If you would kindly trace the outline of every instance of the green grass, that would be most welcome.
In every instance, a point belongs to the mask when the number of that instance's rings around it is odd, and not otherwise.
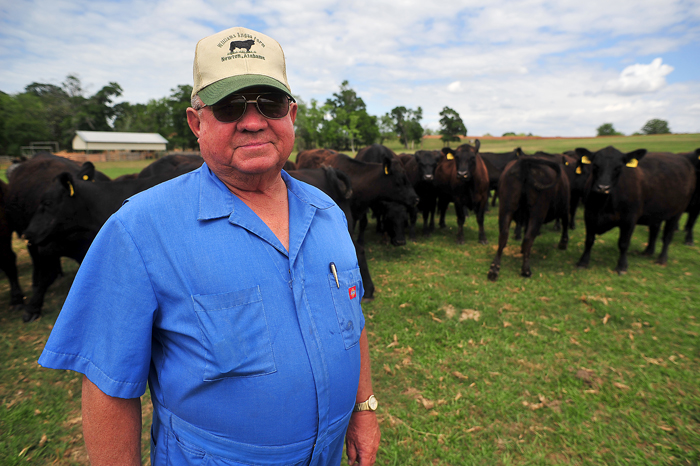
[[[451,206],[446,228],[401,248],[383,244],[369,225],[366,256],[377,288],[375,301],[364,304],[382,434],[378,465],[422,465],[699,464],[700,452],[700,246],[684,246],[682,233],[676,233],[667,266],[657,266],[652,259],[638,254],[646,243],[647,227],[637,227],[630,250],[628,274],[620,277],[613,271],[617,261],[617,228],[596,240],[588,270],[574,267],[583,250],[584,233],[581,210],[567,252],[556,249],[559,236],[548,224],[535,242],[531,260],[533,278],[520,278],[519,245],[511,237],[504,256],[498,283],[485,278],[497,244],[497,208],[486,216],[487,246],[478,244],[475,216],[466,218],[464,246],[455,244],[456,220]],[[0,284],[0,464],[87,464],[80,428],[80,377],[74,373],[40,368],[36,363],[78,267],[74,261],[63,259],[64,274],[48,291],[42,319],[23,325],[20,313],[9,309],[9,286],[4,278]],[[31,293],[31,265],[22,241],[15,240],[22,285],[27,294]],[[144,426],[150,423],[150,405],[144,396]],[[144,428],[144,462],[147,458],[148,428]],[[97,168],[114,177],[111,163]]]

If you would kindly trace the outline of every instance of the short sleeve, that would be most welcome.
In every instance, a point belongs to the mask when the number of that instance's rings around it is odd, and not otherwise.
[[[93,242],[80,268],[38,363],[44,367],[73,370],[84,374],[107,395],[123,398],[139,398],[145,391],[150,367],[153,320],[158,304],[144,261],[132,237],[114,214],[105,224]]]

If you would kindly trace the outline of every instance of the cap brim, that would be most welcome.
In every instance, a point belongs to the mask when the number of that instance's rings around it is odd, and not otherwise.
[[[258,86],[269,86],[277,89],[292,97],[290,91],[284,84],[277,80],[267,76],[250,74],[252,75],[241,75],[228,77],[213,83],[199,91],[198,94],[203,103],[207,105],[213,105],[229,95],[249,87]]]

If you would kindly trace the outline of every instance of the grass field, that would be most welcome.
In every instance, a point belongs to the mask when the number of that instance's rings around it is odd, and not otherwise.
[[[364,305],[383,437],[377,465],[500,465],[677,464],[698,465],[700,455],[700,246],[684,246],[682,233],[676,233],[667,267],[635,253],[644,249],[647,228],[637,227],[630,250],[628,275],[620,276],[613,272],[617,259],[617,228],[596,240],[589,270],[574,267],[583,250],[584,232],[580,210],[567,252],[556,249],[559,236],[548,224],[535,242],[531,260],[533,278],[521,278],[519,246],[512,238],[504,255],[499,282],[493,283],[485,278],[497,244],[497,209],[492,209],[485,218],[489,245],[478,245],[475,216],[467,217],[464,246],[455,244],[456,220],[451,207],[446,229],[402,247],[392,247],[370,230],[367,235],[367,257],[377,289],[375,301]],[[49,289],[42,319],[25,326],[19,313],[8,308],[9,288],[5,279],[0,282],[0,465],[37,464],[87,464],[80,428],[80,377],[74,373],[41,369],[36,363],[78,267],[73,261],[63,260],[64,275]],[[31,265],[21,240],[15,240],[23,289],[31,293]],[[625,150],[643,147],[680,152],[700,147],[697,134],[687,141],[669,143],[674,149],[651,148],[651,143],[627,147],[611,143]],[[124,165],[98,164],[98,168],[111,176]],[[598,148],[591,144],[541,148],[551,152],[578,147]],[[144,427],[150,423],[150,401],[144,396]],[[483,150],[502,151],[516,147],[489,148],[484,140]],[[602,148],[614,138],[594,138],[602,141]],[[147,446],[148,428],[144,428],[144,442]],[[523,140],[515,142],[528,152]]]

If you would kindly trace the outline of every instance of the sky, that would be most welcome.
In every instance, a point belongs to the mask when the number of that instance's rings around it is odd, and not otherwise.
[[[141,103],[169,96],[175,86],[192,83],[192,63],[197,40],[233,26],[245,26],[276,39],[284,49],[291,92],[308,104],[313,98],[322,104],[336,92],[345,79],[363,100],[370,115],[381,116],[398,106],[423,110],[422,126],[438,130],[441,109],[448,106],[458,112],[472,136],[510,132],[562,137],[593,136],[602,123],[612,123],[616,130],[631,135],[652,118],[666,119],[673,133],[700,133],[700,0],[524,0],[406,1],[299,0],[227,1],[209,0],[0,0],[0,92],[19,94],[31,82],[61,85],[69,74],[78,76],[88,96],[114,81],[124,89],[119,101]]]

